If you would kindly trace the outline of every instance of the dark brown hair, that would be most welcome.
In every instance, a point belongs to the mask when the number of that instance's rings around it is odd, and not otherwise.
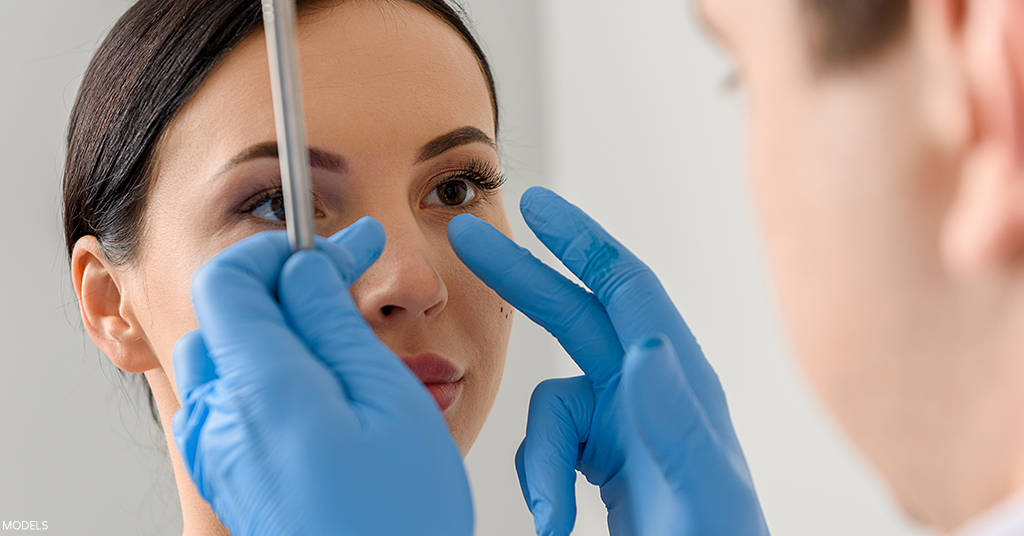
[[[161,135],[186,102],[196,93],[219,62],[247,37],[262,27],[261,0],[139,0],[118,20],[93,57],[85,73],[69,121],[63,184],[63,215],[65,239],[69,260],[77,241],[84,236],[95,236],[108,260],[117,266],[136,258],[147,198],[153,179],[153,163]],[[496,130],[499,118],[494,82],[486,56],[468,28],[463,8],[447,0],[404,0],[425,8],[458,32],[476,56],[490,91]],[[344,0],[297,0],[300,14],[315,8],[336,5]],[[155,404],[150,391],[150,410],[158,421]]]
[[[908,24],[910,11],[909,0],[800,0],[811,17],[810,36],[812,49],[820,65],[825,69],[852,67],[875,57],[905,33]]]

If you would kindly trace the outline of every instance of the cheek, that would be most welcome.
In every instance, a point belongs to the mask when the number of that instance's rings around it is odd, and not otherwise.
[[[781,305],[798,356],[817,391],[848,428],[857,430],[858,439],[878,432],[880,418],[891,399],[912,391],[922,364],[909,357],[920,354],[918,335],[939,309],[932,303],[943,278],[936,248],[938,223],[927,212],[921,195],[913,191],[916,178],[926,175],[918,163],[928,161],[913,129],[913,104],[885,89],[884,80],[862,76],[853,81],[804,84],[775,80],[775,86],[754,87],[752,137],[755,186]]]
[[[779,298],[797,351],[811,377],[819,387],[832,382],[824,377],[835,373],[838,379],[851,376],[841,368],[864,361],[843,358],[845,350],[864,355],[865,333],[876,332],[875,319],[888,309],[882,304],[886,275],[879,261],[885,258],[885,244],[872,238],[871,222],[886,218],[864,198],[864,192],[851,187],[865,182],[856,162],[836,153],[838,138],[827,132],[822,133],[793,113],[787,122],[773,111],[760,115],[761,123],[755,125],[754,176],[757,198]]]
[[[447,232],[441,232],[434,251],[443,251],[443,257],[438,268],[449,292],[449,306],[460,323],[479,337],[477,344],[485,345],[488,353],[493,353],[500,359],[499,366],[503,366],[514,313],[513,308],[471,272],[456,255],[447,239]],[[505,235],[511,237],[511,231],[505,214],[500,196],[496,196],[486,208],[476,215],[494,226]]]
[[[251,227],[230,224],[223,201],[195,183],[195,179],[183,171],[174,172],[166,171],[156,179],[150,194],[141,247],[142,256],[143,278],[140,290],[147,319],[144,328],[152,346],[167,373],[173,377],[171,358],[174,345],[181,336],[198,327],[191,305],[190,286],[192,276],[198,267],[228,246],[259,231]]]
[[[491,373],[502,368],[514,315],[511,306],[473,274],[458,258],[445,241],[447,249],[443,263],[438,269],[448,291],[448,304],[446,309],[462,333],[463,340],[472,348],[471,353],[478,362],[474,366],[489,368]]]
[[[172,354],[174,345],[181,336],[198,327],[192,310],[189,292],[189,284],[195,268],[191,262],[181,262],[184,260],[162,256],[159,261],[145,261],[145,276],[141,282],[142,288],[140,294],[142,307],[137,307],[141,312],[139,319],[143,326],[146,336],[162,367],[169,377],[173,386],[174,377],[172,365]]]
[[[463,337],[472,347],[471,354],[479,361],[473,365],[481,368],[477,370],[495,378],[494,385],[495,390],[503,369],[514,316],[512,307],[488,287],[467,268],[452,250],[445,233],[437,246],[443,253],[437,268],[445,283],[449,297],[449,313],[463,332]],[[509,234],[507,221],[502,210],[491,214],[486,213],[478,215],[505,233]]]
[[[172,354],[174,345],[181,336],[199,327],[191,305],[190,290],[191,278],[200,265],[221,250],[245,236],[226,236],[212,231],[203,225],[204,219],[190,214],[180,206],[164,211],[159,203],[153,202],[154,208],[146,223],[147,231],[142,244],[142,277],[139,292],[144,330],[154,351],[173,383]]]
[[[446,254],[435,265],[444,282],[448,292],[448,302],[439,329],[444,331],[447,340],[437,341],[454,351],[468,370],[461,401],[444,415],[464,455],[468,452],[490,412],[498,393],[504,370],[514,314],[510,306],[463,265],[445,241]]]

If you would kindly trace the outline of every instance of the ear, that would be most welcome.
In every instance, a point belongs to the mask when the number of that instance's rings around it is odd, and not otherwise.
[[[966,144],[953,203],[947,215],[943,232],[943,255],[948,266],[957,273],[973,273],[997,270],[1024,257],[1024,106],[1024,5],[1018,0],[935,0],[930,3],[932,9],[961,9],[963,34],[959,40],[972,107],[973,134]]]
[[[110,264],[94,236],[85,236],[77,241],[73,250],[71,266],[72,277],[84,325],[94,343],[120,369],[130,373],[141,373],[159,366],[159,362],[134,314],[132,306],[122,291],[124,274]]]

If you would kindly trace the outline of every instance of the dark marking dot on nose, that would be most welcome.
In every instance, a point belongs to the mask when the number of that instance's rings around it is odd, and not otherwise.
[[[394,306],[388,305],[381,307],[381,312],[385,317],[390,315],[392,313]]]
[[[504,310],[502,306],[501,308],[501,312],[504,312]]]

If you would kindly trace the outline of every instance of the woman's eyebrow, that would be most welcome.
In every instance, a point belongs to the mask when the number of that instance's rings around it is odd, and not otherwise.
[[[475,127],[469,126],[465,126],[442,135],[432,140],[423,146],[417,159],[416,163],[421,163],[438,156],[454,148],[459,146],[477,142],[485,143],[491,147],[496,149],[496,143],[487,134]]]
[[[486,134],[476,127],[466,126],[444,134],[432,140],[423,146],[417,159],[417,164],[431,159],[459,146],[471,143],[484,143],[496,149],[496,143]],[[248,147],[237,154],[213,175],[214,180],[241,164],[253,160],[263,158],[279,158],[278,146],[276,142],[265,142]],[[346,172],[347,164],[344,158],[332,152],[314,148],[309,148],[310,167],[340,173]]]
[[[248,147],[232,157],[230,161],[214,174],[215,179],[241,164],[248,161],[263,158],[279,158],[278,146],[276,142],[265,142]],[[310,167],[317,168],[338,173],[344,173],[348,167],[343,157],[331,152],[310,147],[309,152]]]

